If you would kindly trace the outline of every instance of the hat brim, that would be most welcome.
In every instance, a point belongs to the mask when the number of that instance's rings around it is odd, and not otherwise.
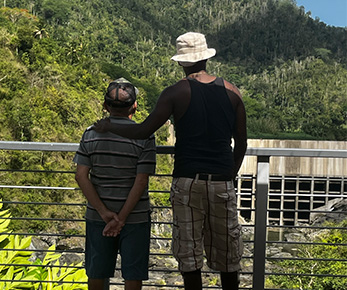
[[[188,62],[192,62],[192,63],[208,59],[216,55],[216,50],[213,48],[209,48],[202,52],[197,52],[185,54],[177,54],[172,57],[171,56],[171,60],[177,61]]]

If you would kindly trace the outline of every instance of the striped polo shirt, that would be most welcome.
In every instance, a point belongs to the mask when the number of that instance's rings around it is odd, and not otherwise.
[[[108,208],[118,214],[124,204],[133,185],[137,174],[140,173],[154,174],[156,163],[156,148],[154,135],[145,140],[137,140],[125,138],[109,132],[101,133],[96,132],[89,127],[84,133],[77,151],[74,158],[74,162],[78,164],[90,167],[90,179],[101,199]],[[139,201],[127,219],[125,223],[140,223],[148,221],[149,204],[148,187],[143,193]],[[100,216],[94,208],[88,202],[86,213],[86,218],[92,220],[102,220]],[[135,122],[127,118],[121,117],[110,117],[111,123],[124,124],[134,124]]]

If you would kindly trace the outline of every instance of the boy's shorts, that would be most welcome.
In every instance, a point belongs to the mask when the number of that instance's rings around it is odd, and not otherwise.
[[[126,224],[122,229],[120,234],[116,237],[106,237],[101,234],[106,224],[101,221],[96,221],[86,220],[86,238],[85,261],[86,275],[91,279],[103,279],[113,277],[115,271],[118,249],[121,257],[121,270],[123,279],[128,280],[148,280],[149,247],[150,243],[150,222],[135,224]]]

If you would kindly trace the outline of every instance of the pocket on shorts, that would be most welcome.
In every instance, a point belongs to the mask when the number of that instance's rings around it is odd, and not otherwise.
[[[220,202],[224,202],[226,207],[227,207],[230,212],[236,214],[237,212],[237,198],[236,193],[234,189],[229,187],[228,189],[227,187],[227,191],[219,191],[214,198],[214,201],[219,203]]]
[[[185,187],[186,183],[184,178],[174,178],[171,186],[170,197],[171,202],[173,203],[187,205],[189,202],[189,191]]]
[[[177,260],[177,255],[179,248],[179,232],[178,227],[177,225],[173,225],[172,232],[172,240],[171,249],[174,256]]]
[[[243,243],[241,233],[241,225],[238,225],[237,227],[230,229],[229,230],[230,242],[231,250],[230,252],[231,256],[230,258],[232,263],[238,263],[241,259],[243,252]]]
[[[216,185],[214,185],[215,189],[214,190],[216,193],[217,198],[219,198],[226,201],[230,201],[231,200],[236,201],[236,192],[232,183],[233,182],[227,182],[225,185],[225,182],[221,182],[220,184]]]
[[[226,201],[236,201],[236,194],[234,190],[231,190],[227,192],[224,192],[216,194],[218,198],[222,199]]]

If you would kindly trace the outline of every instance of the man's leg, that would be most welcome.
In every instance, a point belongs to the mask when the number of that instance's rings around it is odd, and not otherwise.
[[[142,288],[142,280],[125,280],[125,290],[141,290]]]
[[[186,290],[198,290],[202,289],[201,269],[203,265],[203,238],[202,234],[205,216],[205,212],[202,206],[201,198],[204,198],[204,194],[206,187],[206,183],[189,178],[174,178],[172,183],[171,192],[171,200],[173,212],[173,228],[172,237],[173,235],[172,248],[173,254],[177,261],[184,280],[184,285]]]
[[[234,272],[221,272],[221,277],[222,289],[225,290],[238,290],[239,283],[238,276],[238,272],[236,271]]]
[[[88,290],[108,290],[109,288],[109,279],[107,278],[105,279],[88,279]]]
[[[182,272],[182,276],[183,276],[185,290],[198,290],[202,289],[202,284],[201,271],[200,269],[195,271],[189,272]]]
[[[237,205],[237,197],[232,182],[211,182],[208,187],[209,193],[209,197],[206,201],[209,203],[205,206],[210,210],[210,215],[204,231],[204,243],[207,260],[207,263],[210,268],[221,272],[221,278],[223,289],[231,290],[238,289],[238,272],[240,269],[240,260],[242,256],[243,247],[241,235],[241,227],[238,222]]]

